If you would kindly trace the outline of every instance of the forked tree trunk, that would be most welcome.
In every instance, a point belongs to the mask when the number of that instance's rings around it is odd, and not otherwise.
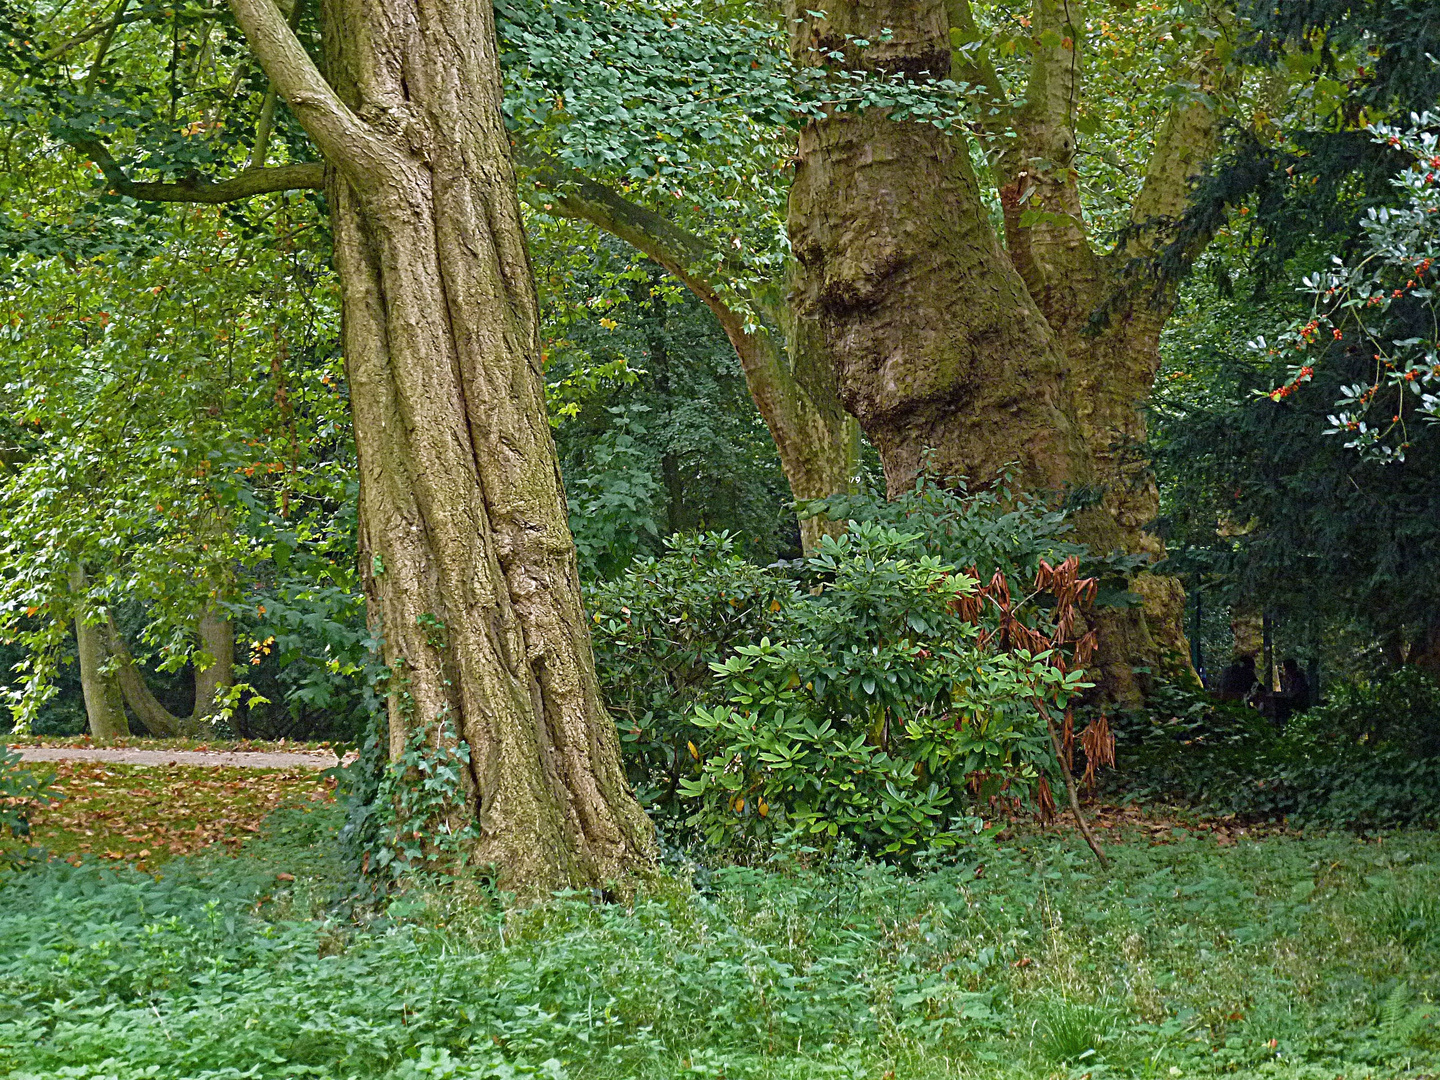
[[[86,577],[83,567],[77,564],[71,568],[69,583],[75,602],[75,628],[80,676],[90,735],[94,740],[103,741],[129,736],[130,732],[119,685],[113,675],[105,671],[109,657],[103,625],[88,621],[92,609],[86,597]]]
[[[326,1],[322,7],[328,82],[316,70],[269,0],[230,0],[238,20],[263,66],[332,167],[328,189],[343,302],[343,334],[361,479],[360,540],[370,605],[391,671],[389,706],[392,759],[416,739],[459,738],[469,745],[470,766],[453,798],[453,819],[476,826],[470,856],[497,869],[502,886],[530,895],[561,886],[597,886],[648,863],[653,829],[624,782],[615,727],[602,706],[581,602],[576,559],[543,396],[535,293],[500,108],[501,94],[493,14],[489,0]]]
[[[1214,151],[1219,120],[1213,103],[1201,99],[1173,108],[1157,132],[1145,179],[1130,211],[1130,232],[1124,243],[1109,255],[1096,252],[1086,231],[1075,164],[1079,141],[1076,129],[1085,60],[1078,42],[1084,41],[1082,8],[1065,0],[1034,0],[1031,10],[1033,52],[1024,101],[1009,118],[1017,132],[996,160],[1009,256],[1066,352],[1069,396],[1077,422],[1093,456],[1106,508],[1118,525],[1128,552],[1163,559],[1164,542],[1147,529],[1159,512],[1158,490],[1146,456],[1145,408],[1160,361],[1159,337],[1175,303],[1176,282],[1158,280],[1149,262],[1173,239],[1176,222],[1187,207],[1192,184]],[[1131,587],[1141,596],[1154,653],[1137,657],[1140,662],[1189,670],[1182,589],[1173,577],[1142,572]],[[1199,57],[1189,77],[1204,81],[1207,94],[1217,89],[1216,60]],[[949,0],[952,18],[969,20],[967,0]],[[1191,239],[1192,256],[1205,241],[1199,235]]]
[[[808,125],[800,134],[797,171],[790,196],[788,225],[799,272],[792,296],[797,318],[814,326],[838,376],[841,397],[879,450],[891,495],[910,486],[927,450],[940,473],[988,483],[1008,464],[1018,462],[1021,487],[1055,492],[1092,487],[1098,481],[1093,457],[1069,403],[1065,348],[1029,293],[989,223],[963,140],[926,124],[898,123],[873,110],[860,116],[840,113]],[[831,3],[823,20],[800,7],[791,10],[792,46],[799,58],[843,52],[848,66],[939,77],[950,70],[949,24],[943,0],[884,0],[877,4]],[[1114,608],[1101,613],[1100,679],[1109,697],[1133,703],[1139,697],[1132,661],[1152,650],[1142,617]],[[1123,549],[1123,536],[1112,516],[1094,507],[1076,515],[1078,536],[1100,553]],[[873,42],[862,54],[849,43],[857,38]]]
[[[190,737],[212,734],[214,720],[222,709],[222,694],[234,685],[234,629],[231,621],[222,617],[215,608],[208,606],[197,621],[196,628],[203,651],[194,661],[194,704],[188,717],[171,713],[149,688],[113,619],[107,623],[106,646],[116,661],[114,680],[124,702],[152,735],[159,737]]]

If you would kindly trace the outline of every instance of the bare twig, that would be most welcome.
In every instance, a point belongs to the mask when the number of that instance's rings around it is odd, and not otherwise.
[[[1065,784],[1071,808],[1079,829],[1103,869],[1108,870],[1110,865],[1107,857],[1099,846],[1081,812],[1076,786],[1052,719],[1047,710],[1037,700],[1036,702],[1045,718],[1050,738]]]

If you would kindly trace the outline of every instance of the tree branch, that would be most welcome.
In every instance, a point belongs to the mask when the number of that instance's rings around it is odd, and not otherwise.
[[[374,192],[377,180],[394,174],[401,160],[396,152],[350,109],[323,77],[288,24],[288,19],[272,0],[229,0],[229,5],[250,46],[269,79],[326,159],[336,167],[356,192]]]
[[[247,169],[230,179],[216,183],[195,176],[178,182],[161,183],[132,181],[100,141],[91,137],[77,136],[70,139],[70,143],[96,163],[112,190],[121,195],[142,201],[219,204],[237,201],[263,194],[294,190],[318,190],[323,188],[325,166],[320,163],[300,163],[270,168]]]
[[[131,0],[120,0],[119,8],[106,29],[95,55],[85,82],[83,91],[86,97],[93,95],[103,70],[104,61]]]
[[[808,390],[797,378],[782,341],[765,329],[748,329],[745,313],[728,304],[711,275],[717,248],[656,212],[634,202],[605,185],[542,154],[517,147],[517,162],[546,193],[551,214],[592,223],[646,255],[683,283],[714,314],[735,350],[751,395],[774,438],[797,498],[813,498],[834,493],[823,481],[806,475],[804,457],[822,433],[815,423],[819,411]],[[751,295],[751,307],[768,315],[774,308],[763,295]]]
[[[1003,154],[1014,144],[1014,134],[1011,125],[1014,106],[992,61],[987,48],[979,44],[968,47],[953,47],[951,54],[951,80],[984,88],[980,100],[985,107],[979,119],[982,130],[1001,144]],[[947,0],[946,9],[951,31],[958,31],[968,45],[981,42],[982,37],[969,0]]]
[[[40,55],[37,59],[37,63],[47,63],[59,58],[72,49],[104,33],[113,32],[123,21],[136,21],[144,18],[144,14],[138,14],[126,20],[123,17],[128,4],[128,0],[120,5],[120,11],[114,16],[98,22]]]
[[[278,103],[278,93],[273,82],[268,85],[263,101],[261,111],[257,124],[255,138],[249,165],[253,169],[264,167],[268,154],[268,150]],[[286,15],[288,24],[293,31],[297,27],[302,9],[301,0],[292,0],[290,8]]]
[[[789,374],[780,350],[766,331],[748,332],[745,315],[728,304],[709,275],[708,263],[716,248],[656,212],[623,197],[618,192],[542,154],[517,147],[517,163],[525,167],[535,182],[548,192],[552,214],[592,223],[652,259],[684,284],[714,314],[734,346],[759,409],[768,417],[787,406]]]
[[[1045,717],[1052,746],[1066,787],[1068,798],[1074,818],[1083,837],[1103,869],[1109,869],[1109,860],[1099,845],[1085,820],[1080,807],[1076,786],[1053,721],[1042,705],[1041,710]]]
[[[1133,257],[1151,257],[1167,244],[1174,225],[1187,210],[1194,185],[1213,156],[1218,142],[1219,119],[1217,111],[1209,100],[1196,100],[1172,108],[1157,133],[1143,184],[1131,208],[1130,226],[1117,254]],[[1208,240],[1208,236],[1197,242],[1202,248]]]
[[[1166,313],[1173,304],[1178,284],[1199,252],[1207,246],[1222,218],[1212,215],[1187,215],[1195,185],[1214,156],[1219,140],[1219,111],[1215,97],[1234,89],[1235,78],[1213,49],[1197,64],[1201,93],[1189,101],[1171,108],[1157,132],[1142,187],[1130,209],[1129,220],[1110,257],[1119,287],[1096,317],[1103,318],[1149,285],[1152,291],[1151,308]],[[1229,30],[1222,20],[1221,33]]]
[[[1005,162],[1015,170],[1002,180],[1000,194],[1010,255],[1031,293],[1039,295],[1053,281],[1078,274],[1089,275],[1095,270],[1095,259],[1083,223],[1078,177],[1073,167],[1077,144],[1076,124],[1081,86],[1083,19],[1079,0],[1034,0],[1031,13],[1033,46],[1023,105],[1016,110],[1017,146]],[[1032,224],[1020,225],[1026,209],[1039,209],[1046,215]]]
[[[694,291],[697,285],[713,294],[713,285],[699,273],[699,265],[715,252],[714,247],[660,214],[628,199],[610,188],[544,154],[517,146],[516,159],[539,187],[547,191],[559,216],[588,221],[636,248],[682,280]]]

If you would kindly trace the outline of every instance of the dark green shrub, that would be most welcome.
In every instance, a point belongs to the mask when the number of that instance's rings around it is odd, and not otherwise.
[[[689,712],[694,704],[724,700],[709,667],[739,646],[779,632],[795,590],[794,582],[775,569],[761,568],[741,558],[729,533],[669,537],[664,557],[636,559],[620,577],[591,588],[587,598],[592,620],[592,637],[602,692],[619,729],[629,779],[645,808],[666,818],[679,813],[675,800],[679,780],[695,763],[686,745],[698,736]]]
[[[1440,753],[1435,734],[1440,725],[1440,690],[1432,678],[1409,668],[1369,682],[1333,688],[1331,701],[1294,718],[1282,733],[1254,710],[1215,702],[1202,695],[1167,686],[1152,701],[1149,713],[1116,718],[1119,760],[1118,782],[1136,794],[1176,796],[1218,811],[1256,818],[1290,817],[1297,823],[1359,828],[1440,822]]]
[[[974,569],[981,582],[989,582],[997,571],[1004,574],[1013,592],[1033,582],[1042,559],[1054,565],[1073,555],[1081,558],[1084,575],[1098,578],[1100,587],[1096,602],[1101,606],[1123,606],[1135,600],[1128,593],[1127,578],[1147,561],[1145,557],[1118,555],[1098,557],[1073,539],[1067,508],[1054,508],[1036,495],[1017,491],[1008,472],[992,485],[972,492],[964,478],[940,478],[924,467],[911,488],[891,499],[879,488],[837,495],[803,504],[802,513],[823,514],[832,520],[876,524],[919,534],[918,544],[926,552],[967,571]]]
[[[1287,732],[1313,742],[1388,748],[1418,758],[1440,757],[1440,681],[1413,666],[1407,666],[1377,678],[1359,682],[1338,684],[1330,689],[1327,702],[1293,719]]]
[[[1027,625],[1048,625],[1050,596],[1033,594],[1038,568],[1085,551],[1069,541],[1065,514],[1000,486],[971,494],[958,482],[951,491],[925,476],[893,503],[877,493],[838,496],[809,507],[851,523],[847,535],[827,539],[813,558],[762,568],[743,560],[726,534],[671,538],[663,558],[636,559],[620,578],[592,587],[588,597],[600,684],[619,727],[629,776],[646,807],[673,826],[685,821],[726,848],[766,842],[779,832],[802,827],[823,843],[844,838],[870,851],[894,856],[936,844],[954,844],[1003,798],[1011,809],[1041,791],[1042,774],[1054,764],[1045,727],[1031,699],[1037,696],[1061,712],[1083,676],[1064,677],[1045,660],[982,643],[978,615],[959,604],[978,584],[1000,574],[1015,596],[1028,598],[1015,612]],[[1124,603],[1124,564],[1098,564],[1120,590],[1111,600]]]

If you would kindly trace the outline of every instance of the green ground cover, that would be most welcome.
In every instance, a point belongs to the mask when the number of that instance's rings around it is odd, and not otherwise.
[[[1422,1077],[1440,1073],[1440,1032],[1429,1004],[1440,992],[1440,838],[1418,830],[1377,837],[1275,835],[1226,843],[1187,829],[1109,829],[1114,871],[1103,876],[1068,834],[1023,837],[914,873],[843,858],[806,868],[803,852],[757,867],[697,868],[679,861],[631,904],[598,904],[583,895],[508,914],[478,887],[416,887],[372,907],[341,901],[351,887],[334,853],[338,808],[321,803],[277,811],[236,857],[220,850],[173,859],[155,876],[113,863],[49,861],[0,882],[0,1076],[131,1078],[710,1077],[714,1078],[919,1077]]]

